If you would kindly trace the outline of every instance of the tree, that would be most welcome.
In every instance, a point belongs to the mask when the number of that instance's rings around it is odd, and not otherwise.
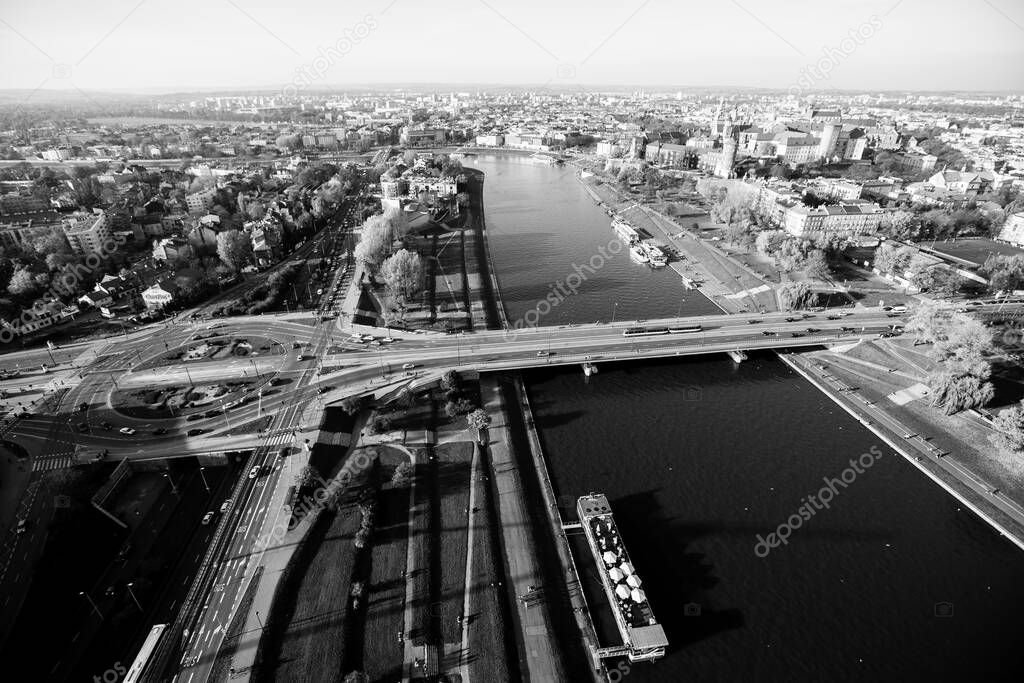
[[[236,272],[251,262],[253,254],[251,241],[247,235],[237,230],[228,230],[217,235],[217,252],[219,257],[224,264]]]
[[[1024,455],[1024,401],[997,414],[993,420],[992,426],[995,433],[989,437],[992,444],[997,448],[1007,454],[1019,457]]]
[[[414,471],[414,467],[411,462],[401,462],[396,468],[392,477],[391,482],[392,486],[402,488],[407,487],[412,480],[412,478]]]
[[[483,436],[482,431],[488,427],[491,422],[491,417],[485,410],[478,408],[470,413],[467,418],[468,424],[477,430],[477,437],[478,441],[482,442]]]
[[[948,415],[954,414],[963,410],[982,406],[989,402],[994,396],[994,388],[992,384],[976,376],[959,374],[944,371],[930,375],[928,384],[932,392],[932,405],[941,408]]]
[[[887,215],[887,217],[880,223],[879,230],[881,234],[889,238],[899,240],[906,240],[912,238],[915,232],[916,217],[913,212],[903,210],[899,210]]]
[[[794,310],[808,307],[813,300],[814,294],[809,284],[805,282],[786,282],[781,285],[778,291],[781,305],[787,310]]]
[[[393,238],[391,226],[376,216],[372,216],[365,222],[360,235],[359,241],[354,250],[354,256],[372,270],[376,270],[382,263],[390,250]]]
[[[828,261],[823,251],[818,248],[809,253],[803,264],[803,268],[809,278],[822,279],[828,276],[830,271]]]
[[[27,296],[35,293],[38,289],[34,274],[26,268],[22,267],[15,270],[11,277],[7,287],[7,291],[14,296]]]
[[[382,263],[381,273],[388,288],[399,298],[404,301],[416,296],[422,288],[423,280],[423,266],[421,256],[405,249],[401,249]]]
[[[365,405],[365,400],[363,396],[351,396],[342,400],[340,404],[341,408],[349,415],[354,415],[360,411]]]
[[[875,267],[879,272],[893,274],[903,276],[910,262],[912,256],[914,252],[910,248],[898,246],[887,242],[879,246],[875,253]]]
[[[907,322],[905,329],[908,333],[915,335],[920,342],[928,344],[934,343],[943,335],[948,321],[949,313],[942,305],[932,299],[924,299],[914,308]]]
[[[313,466],[309,465],[305,465],[299,472],[296,477],[296,483],[299,488],[305,488],[310,487],[319,480],[319,474]]]
[[[347,674],[342,683],[369,683],[370,680],[367,674],[359,671],[354,671]]]
[[[448,391],[459,388],[460,382],[460,377],[456,370],[448,370],[441,376],[440,385],[443,391]]]
[[[392,425],[391,420],[387,417],[378,415],[374,417],[371,423],[371,432],[374,434],[380,434],[389,431]]]

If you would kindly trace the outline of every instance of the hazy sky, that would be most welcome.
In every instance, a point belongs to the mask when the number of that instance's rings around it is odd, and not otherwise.
[[[629,0],[143,0],[0,0],[0,88],[186,90],[190,88],[280,86],[290,83],[297,90],[355,83],[444,82],[574,85],[714,85],[775,87],[806,91],[812,88],[1024,90],[1024,0]]]

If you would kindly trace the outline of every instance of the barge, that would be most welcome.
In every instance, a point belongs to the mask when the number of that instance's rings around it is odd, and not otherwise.
[[[622,641],[622,647],[631,662],[654,661],[664,656],[668,642],[663,627],[658,623],[642,586],[642,582],[632,565],[617,528],[606,495],[598,493],[592,493],[578,498],[577,509],[581,524],[600,574],[603,587],[613,613]]]

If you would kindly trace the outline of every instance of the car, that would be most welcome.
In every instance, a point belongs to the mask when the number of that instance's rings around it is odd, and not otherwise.
[[[332,389],[332,387],[328,386],[321,386],[317,388],[317,393],[320,394],[326,393]]]
[[[828,315],[827,318],[829,320],[839,320],[841,317],[842,316],[834,315]]]
[[[123,563],[127,560],[128,555],[132,549],[133,545],[129,542],[124,545],[119,552],[116,561]]]
[[[543,351],[538,351],[536,355],[538,356],[536,357],[546,357],[552,354],[549,353],[551,352]]]
[[[769,330],[763,330],[761,335],[768,336],[774,336],[777,334],[773,331]]]
[[[787,322],[794,322],[799,320],[799,318],[790,317],[786,317],[785,320]]]
[[[262,468],[258,465],[252,467],[247,478],[254,479],[259,476],[261,469]]]
[[[27,519],[22,518],[18,520],[16,529],[16,533],[19,535],[23,534],[27,529]]]
[[[813,334],[818,332],[821,331],[817,328],[811,327],[806,328],[806,330],[807,334]]]
[[[202,519],[202,525],[207,525],[211,522],[213,518],[215,513],[212,511],[208,511]]]
[[[186,421],[196,421],[201,419],[205,416],[201,413],[194,413],[186,416]]]
[[[193,429],[192,429],[187,432],[187,436],[191,436],[189,437],[201,435],[204,431],[203,429],[199,428],[195,428]]]
[[[221,513],[225,513],[231,506],[233,501],[230,498],[225,500],[222,504],[219,509]]]
[[[293,340],[292,345],[292,349],[298,349],[302,347],[302,345],[298,342]]]
[[[158,436],[166,434],[168,430],[165,428],[161,427],[154,430],[153,435]]]
[[[101,425],[103,429],[108,431],[112,429],[112,425],[108,422],[105,421],[101,423]]]
[[[756,319],[748,319],[747,322],[747,324],[757,324],[761,322],[760,320]]]
[[[122,434],[127,435],[132,435],[136,433],[136,430],[132,428],[128,427],[123,427],[118,431]]]
[[[88,410],[89,406],[89,402],[83,402],[79,404],[78,409],[81,412]]]
[[[402,369],[405,370],[411,370],[417,367],[416,364],[412,363],[406,363],[402,365]]]
[[[311,354],[303,354],[298,357],[299,362],[300,361],[307,361],[312,360],[316,357],[315,356]]]
[[[803,337],[804,335],[803,333],[797,332],[793,332],[792,331],[791,336],[795,338]]]

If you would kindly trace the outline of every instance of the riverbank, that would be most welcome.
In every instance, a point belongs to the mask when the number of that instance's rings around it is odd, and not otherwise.
[[[670,261],[669,267],[679,274],[686,286],[699,292],[726,313],[750,312],[760,310],[771,312],[780,310],[774,288],[745,266],[704,241],[692,231],[682,226],[679,222],[646,206],[624,199],[616,188],[596,176],[589,180],[577,174],[577,179],[595,201],[608,208],[628,222],[648,233],[660,247],[668,247],[679,255]]]
[[[1007,539],[1024,551],[1024,510],[1014,501],[1006,497],[999,487],[985,482],[975,473],[956,462],[955,455],[947,445],[939,446],[931,436],[922,435],[915,427],[904,422],[884,406],[886,390],[864,385],[866,377],[841,377],[833,365],[825,365],[819,352],[787,352],[779,354],[780,359],[913,465]]]

